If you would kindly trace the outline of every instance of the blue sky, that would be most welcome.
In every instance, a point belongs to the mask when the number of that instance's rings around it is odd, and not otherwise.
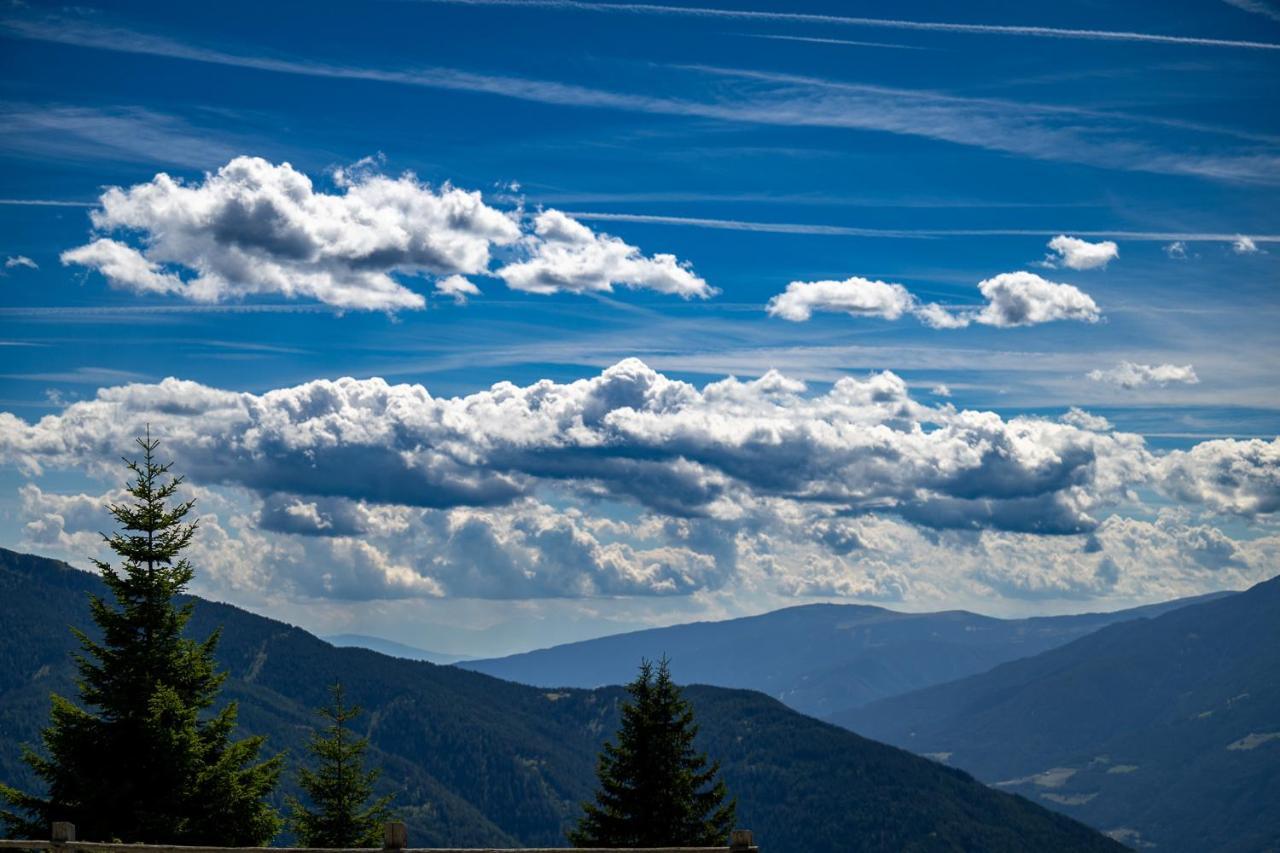
[[[0,19],[0,314],[1,540],[11,546],[85,562],[130,429],[153,422],[207,511],[201,591],[326,632],[357,631],[462,652],[493,653],[639,625],[750,612],[814,600],[869,600],[912,609],[959,605],[999,613],[1094,609],[1248,583],[1276,573],[1280,208],[1280,8],[1264,0],[1038,4],[730,4],[706,9],[656,4],[425,2],[353,4],[9,4]],[[497,405],[493,384],[510,382],[519,406]],[[324,414],[314,381],[366,382],[326,390]],[[543,424],[545,397],[569,409]]]

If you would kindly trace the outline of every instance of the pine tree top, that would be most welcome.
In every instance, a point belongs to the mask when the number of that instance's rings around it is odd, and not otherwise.
[[[155,454],[160,442],[148,433],[137,441],[143,458],[124,462],[133,476],[125,488],[133,501],[108,506],[120,529],[102,539],[120,559],[119,567],[95,559],[110,598],[90,595],[90,612],[100,637],[73,628],[82,650],[75,656],[81,704],[54,695],[50,725],[42,732],[43,752],[29,751],[26,760],[49,791],[43,798],[0,786],[0,797],[17,811],[0,813],[8,828],[36,838],[52,820],[70,820],[85,837],[154,843],[240,846],[267,843],[279,829],[278,815],[262,800],[274,787],[282,765],[278,757],[258,762],[262,737],[231,741],[238,711],[234,702],[210,714],[226,674],[218,671],[214,658],[219,632],[199,641],[183,636],[194,605],[176,601],[193,577],[193,568],[182,555],[196,533],[197,521],[186,521],[195,501],[172,503],[183,478],[167,476],[172,463],[158,464]]]
[[[365,769],[364,758],[369,742],[355,734],[350,723],[363,712],[358,706],[346,705],[342,683],[331,686],[332,702],[317,712],[327,721],[324,726],[313,731],[307,748],[315,760],[315,768],[302,767],[298,772],[298,783],[312,804],[309,808],[296,798],[290,798],[291,825],[304,846],[334,848],[375,847],[380,845],[383,822],[390,819],[390,795],[374,798],[374,786],[380,775],[379,768]]]
[[[719,762],[712,762],[694,747],[698,731],[692,708],[670,675],[669,662],[664,656],[655,668],[651,661],[642,660],[637,678],[627,686],[629,698],[621,706],[621,723],[614,739],[604,745],[596,766],[599,786],[594,803],[584,804],[584,814],[569,839],[578,847],[714,846],[724,844],[733,825],[736,808],[719,776]]]

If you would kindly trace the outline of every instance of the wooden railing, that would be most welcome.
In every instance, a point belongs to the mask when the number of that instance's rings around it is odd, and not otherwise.
[[[50,840],[0,839],[0,850],[37,850],[60,853],[262,853],[266,851],[286,853],[508,853],[513,849],[529,853],[622,853],[622,848],[415,848],[409,847],[406,826],[398,822],[386,823],[383,848],[291,848],[223,847],[112,843],[81,841],[76,839],[74,825],[66,822],[53,822]],[[713,847],[626,848],[627,853],[758,853],[751,830],[732,830],[729,846]]]

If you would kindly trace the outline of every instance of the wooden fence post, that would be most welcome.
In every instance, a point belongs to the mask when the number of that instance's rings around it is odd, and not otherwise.
[[[744,829],[736,829],[731,831],[730,842],[730,848],[731,853],[756,853],[759,849],[755,846],[752,831]]]
[[[73,823],[61,821],[54,821],[51,827],[51,840],[52,844],[58,847],[63,847],[70,842],[75,842],[75,827]]]
[[[402,850],[408,846],[407,839],[407,828],[405,824],[401,822],[387,822],[384,826],[384,842],[383,849],[389,851],[398,851]]]

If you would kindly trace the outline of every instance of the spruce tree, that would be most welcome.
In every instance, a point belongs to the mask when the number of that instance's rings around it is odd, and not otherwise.
[[[365,770],[362,762],[369,740],[356,737],[348,724],[362,712],[359,706],[345,706],[342,684],[332,686],[332,704],[318,711],[328,722],[324,728],[312,733],[308,749],[317,760],[316,769],[301,768],[298,773],[299,784],[314,806],[310,810],[295,798],[290,798],[292,813],[290,822],[302,845],[309,847],[342,848],[375,847],[382,845],[382,824],[390,818],[390,795],[371,801],[374,783],[380,774],[377,768]]]
[[[181,555],[193,539],[197,524],[186,521],[195,501],[170,502],[183,480],[154,458],[159,442],[139,437],[143,460],[124,460],[134,476],[126,488],[133,501],[108,507],[122,530],[103,538],[121,561],[120,567],[94,560],[113,602],[91,595],[89,608],[101,639],[72,628],[83,650],[76,658],[80,704],[53,694],[50,725],[42,732],[44,755],[28,748],[24,758],[48,789],[42,797],[0,785],[0,797],[16,810],[0,813],[10,833],[33,838],[46,837],[52,820],[71,821],[80,837],[88,840],[231,846],[264,845],[279,831],[280,817],[262,799],[273,790],[282,766],[280,757],[257,761],[263,737],[231,740],[238,712],[234,701],[211,713],[226,674],[217,672],[214,657],[219,631],[200,642],[182,636],[194,605],[176,601],[193,576],[193,567]]]
[[[631,699],[621,705],[621,724],[614,742],[606,742],[596,764],[599,786],[594,803],[586,803],[577,827],[568,835],[576,847],[722,846],[726,843],[735,818],[736,802],[729,800],[724,782],[718,778],[719,762],[709,763],[706,755],[695,751],[694,743],[698,730],[691,707],[671,678],[667,658],[663,658],[656,669],[649,661],[642,661],[637,679],[626,687]]]

